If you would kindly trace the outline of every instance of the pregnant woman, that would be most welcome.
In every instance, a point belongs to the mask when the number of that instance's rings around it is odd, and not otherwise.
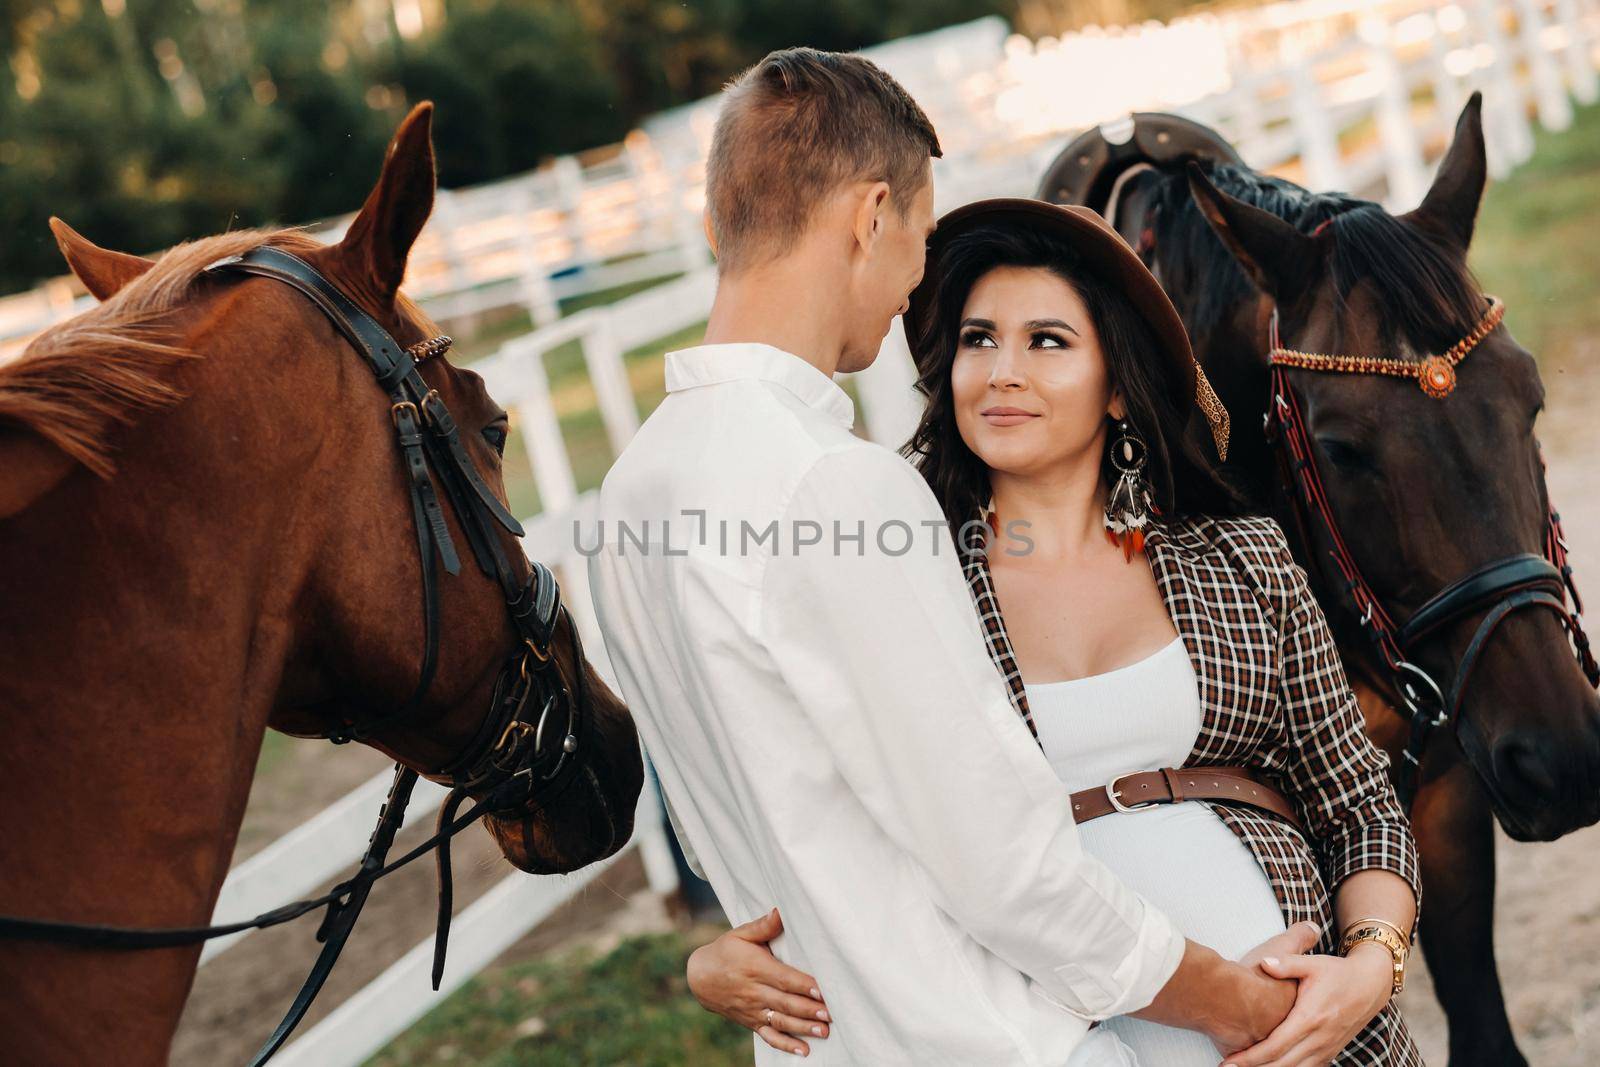
[[[1173,919],[1187,936],[1233,959],[1295,922],[1314,921],[1323,932],[1319,955],[1259,961],[1268,974],[1299,980],[1295,1010],[1266,1041],[1227,1058],[1235,1065],[1414,1065],[1422,1062],[1391,997],[1400,988],[1416,913],[1418,872],[1414,843],[1387,777],[1387,758],[1369,742],[1324,618],[1275,521],[1232,514],[1235,502],[1204,452],[1227,450],[1228,416],[1196,365],[1177,312],[1132,250],[1092,212],[1022,200],[987,200],[942,218],[905,320],[928,406],[906,453],[928,481],[950,524],[995,664],[1009,683],[1014,704],[1061,779],[1087,849]],[[775,914],[725,934],[690,957],[690,985],[703,1005],[755,1029],[767,1023],[796,1054],[849,1019],[828,1019],[825,990],[765,952],[782,919]],[[1124,1016],[1102,1021],[1141,1067],[1216,1067],[1223,1055],[1202,1035]]]

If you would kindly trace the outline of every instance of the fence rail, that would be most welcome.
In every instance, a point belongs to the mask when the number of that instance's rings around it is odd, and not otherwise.
[[[1444,5],[1406,0],[1293,0],[1234,14],[1027,42],[994,18],[868,50],[922,101],[945,139],[946,157],[935,164],[941,210],[980,196],[1030,193],[1049,159],[1078,129],[1134,110],[1173,109],[1219,128],[1255,167],[1288,173],[1313,187],[1351,189],[1403,210],[1418,203],[1462,101],[1473,87],[1486,89],[1486,133],[1494,172],[1502,175],[1532,152],[1530,114],[1549,130],[1570,124],[1573,100],[1595,102],[1600,0],[1476,0]],[[612,450],[620,453],[640,424],[622,353],[704,321],[715,287],[698,220],[714,100],[654,118],[600,164],[572,161],[490,186],[445,195],[416,252],[407,284],[440,317],[466,316],[510,306],[525,308],[536,327],[477,365],[493,393],[517,414],[544,510],[527,521],[526,551],[554,567],[597,669],[614,679],[591,608],[586,566],[571,532],[591,516],[595,494],[578,492],[543,361],[554,348],[579,342]],[[214,919],[227,922],[310,892],[356,861],[387,784],[387,775],[365,784],[229,873]],[[360,1063],[439,1001],[426,982],[429,945],[421,944],[283,1051],[282,1063],[342,1067]],[[457,917],[443,992],[453,990],[604,869],[605,863],[562,877],[509,876]],[[890,444],[905,440],[918,414],[910,355],[897,322],[877,362],[855,377],[868,436]],[[634,840],[653,892],[669,892],[677,882],[652,781],[641,797]],[[72,312],[71,290],[59,281],[0,304],[0,337],[18,337]],[[682,277],[617,302],[558,320],[555,305],[562,296],[668,272]],[[443,791],[424,786],[413,802],[408,823],[436,809]],[[204,961],[228,949],[235,939],[208,946]]]

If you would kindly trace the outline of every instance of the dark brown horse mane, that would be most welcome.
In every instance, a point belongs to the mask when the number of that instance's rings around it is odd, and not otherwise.
[[[101,477],[110,477],[115,470],[109,436],[116,427],[131,425],[148,413],[177,403],[184,395],[170,374],[174,367],[198,356],[180,345],[169,314],[182,305],[204,268],[217,260],[269,244],[303,256],[327,247],[299,230],[240,230],[179,245],[163,254],[150,269],[98,306],[38,336],[17,359],[0,364],[0,421],[36,433]],[[401,316],[426,322],[416,306],[401,295],[398,306]]]
[[[1232,165],[1202,163],[1214,185],[1229,195],[1275,215],[1309,235],[1326,226],[1334,236],[1329,276],[1340,301],[1364,280],[1378,305],[1381,326],[1388,338],[1401,337],[1422,351],[1439,351],[1469,330],[1485,310],[1479,287],[1457,255],[1432,234],[1373,203],[1344,193],[1314,193],[1286,180]],[[1168,292],[1189,295],[1182,310],[1192,336],[1206,337],[1237,304],[1254,292],[1254,286],[1205,221],[1194,202],[1183,171],[1157,171],[1161,176],[1153,236]]]

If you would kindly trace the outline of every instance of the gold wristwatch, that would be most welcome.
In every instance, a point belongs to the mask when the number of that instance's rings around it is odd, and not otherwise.
[[[1391,996],[1396,996],[1403,991],[1406,965],[1411,945],[1410,939],[1392,924],[1380,919],[1367,918],[1358,920],[1347,927],[1341,940],[1338,951],[1339,956],[1346,956],[1354,945],[1364,941],[1375,941],[1385,946],[1390,951],[1393,963],[1393,981]]]

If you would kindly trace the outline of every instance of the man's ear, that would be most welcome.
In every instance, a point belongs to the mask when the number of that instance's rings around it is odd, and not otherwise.
[[[871,249],[883,234],[886,223],[886,212],[890,209],[891,189],[886,182],[876,181],[860,191],[853,218],[853,233],[859,245],[864,249]]]
[[[130,282],[148,271],[155,264],[152,260],[99,247],[78,233],[58,217],[50,217],[49,224],[61,251],[70,269],[96,299],[103,301],[109,298]]]
[[[1214,232],[1258,287],[1281,304],[1291,303],[1307,291],[1320,270],[1323,256],[1318,240],[1302,234],[1291,225],[1273,214],[1245,203],[1217,189],[1200,166],[1191,161],[1188,166],[1189,185],[1194,200]]]
[[[1487,179],[1487,163],[1481,116],[1482,93],[1474,91],[1459,116],[1452,142],[1439,166],[1432,184],[1421,205],[1401,218],[1431,232],[1442,236],[1464,255],[1470,245],[1475,226],[1475,220]]]
[[[717,256],[716,242],[708,210],[702,214],[703,229],[704,235],[713,257]]]
[[[379,179],[339,246],[349,266],[359,274],[364,274],[380,296],[390,300],[397,294],[404,276],[410,249],[431,213],[435,192],[435,162],[431,139],[432,102],[421,102],[401,122],[388,149]]]

